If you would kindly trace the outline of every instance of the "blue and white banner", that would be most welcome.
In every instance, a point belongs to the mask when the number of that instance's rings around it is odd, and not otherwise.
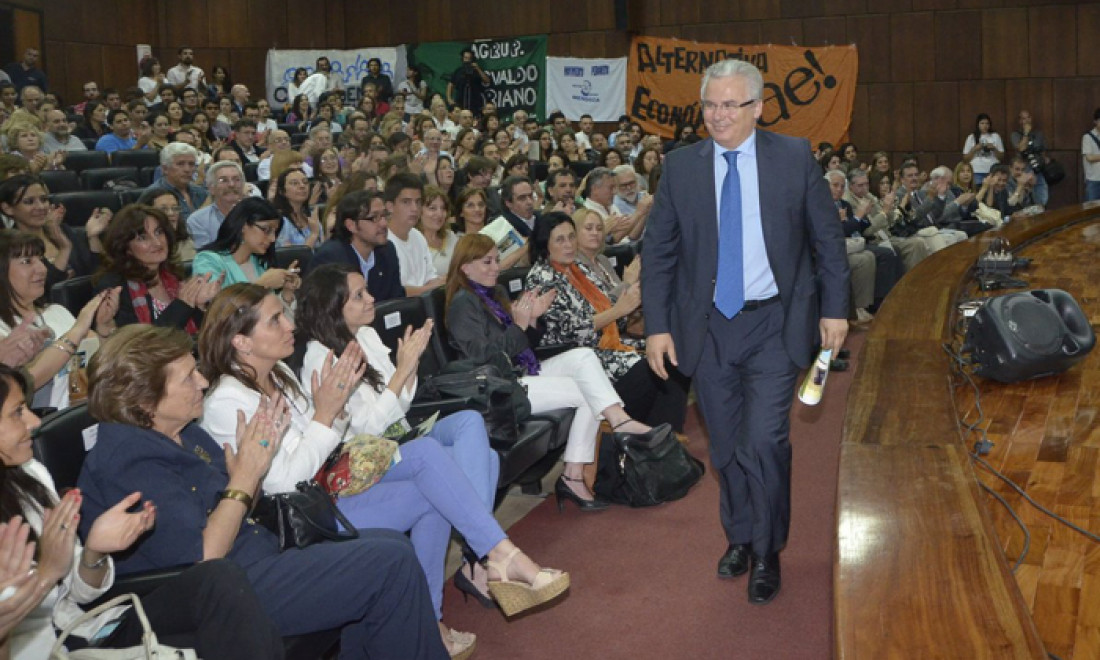
[[[626,112],[626,86],[627,58],[595,59],[547,57],[547,95],[546,108],[548,113],[556,109],[562,111],[570,121],[575,121],[585,114],[591,115],[595,121],[613,122]]]
[[[292,100],[288,98],[287,85],[292,82],[295,70],[300,67],[306,69],[309,74],[315,73],[316,60],[323,56],[329,59],[332,73],[337,76],[346,92],[345,99],[348,105],[357,106],[360,80],[367,74],[367,63],[372,58],[380,58],[382,71],[392,79],[394,89],[405,79],[406,63],[406,48],[402,46],[390,47],[378,47],[341,50],[330,49],[322,50],[269,50],[267,56],[267,98],[274,108]]]

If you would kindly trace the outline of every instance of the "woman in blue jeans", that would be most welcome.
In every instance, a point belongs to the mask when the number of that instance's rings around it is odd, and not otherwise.
[[[273,493],[292,491],[298,482],[312,478],[348,429],[347,401],[367,373],[360,343],[349,342],[337,361],[327,352],[319,372],[311,372],[310,397],[283,361],[294,349],[294,324],[284,315],[281,303],[260,286],[239,283],[225,289],[210,303],[199,338],[200,368],[213,387],[205,399],[202,426],[219,444],[236,446],[238,420],[274,405],[286,405],[289,423],[279,433],[281,444],[262,483],[264,490]],[[466,476],[435,439],[426,437],[402,444],[394,463],[378,483],[364,493],[338,500],[338,506],[357,528],[379,527],[411,532],[411,539],[428,581],[436,614],[440,618],[445,554],[452,526],[462,534],[477,557],[488,557],[487,586],[507,616],[556,598],[570,585],[568,573],[541,568],[508,539]],[[475,645],[475,635],[453,631],[440,622],[439,631],[452,657],[468,657]]]
[[[405,417],[415,395],[419,362],[431,336],[432,320],[416,331],[409,328],[397,351],[395,365],[391,353],[371,325],[375,318],[374,300],[367,291],[365,279],[358,270],[345,264],[328,264],[311,272],[298,295],[298,334],[308,340],[300,377],[307,396],[312,395],[311,383],[314,374],[320,375],[330,352],[341,354],[349,343],[358,343],[363,351],[367,365],[364,375],[352,392],[348,402],[349,432],[393,437],[409,430],[410,426]],[[466,476],[488,511],[492,511],[500,472],[499,455],[491,448],[482,417],[474,411],[461,411],[442,418],[431,429],[430,436],[438,442]],[[491,605],[487,593],[486,570],[478,563],[468,558],[456,574],[455,583],[457,588],[476,597],[484,604]]]

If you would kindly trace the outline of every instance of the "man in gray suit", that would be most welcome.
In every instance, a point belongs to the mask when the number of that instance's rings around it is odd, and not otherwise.
[[[787,542],[790,514],[790,471],[789,414],[799,370],[810,366],[817,344],[839,351],[847,334],[849,273],[841,227],[827,187],[807,141],[754,129],[762,110],[762,77],[754,65],[729,59],[709,67],[702,81],[703,117],[710,139],[669,153],[648,223],[643,249],[642,295],[648,335],[647,360],[657,375],[667,377],[666,360],[694,379],[699,402],[709,432],[711,461],[721,483],[720,514],[729,545],[718,566],[720,577],[733,577],[751,571],[748,587],[749,602],[761,604],[772,600],[780,589],[779,553]]]

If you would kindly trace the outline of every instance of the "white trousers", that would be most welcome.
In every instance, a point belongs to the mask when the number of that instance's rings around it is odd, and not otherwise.
[[[522,377],[522,382],[527,386],[533,412],[538,413],[561,408],[572,407],[576,409],[563,459],[566,463],[590,463],[594,461],[595,443],[602,411],[613,405],[622,405],[622,401],[614,389],[595,353],[590,348],[576,348],[541,362],[540,375]]]

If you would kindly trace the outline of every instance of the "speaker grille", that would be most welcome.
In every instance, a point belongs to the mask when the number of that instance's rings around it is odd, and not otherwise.
[[[1060,317],[1051,307],[1030,297],[1020,296],[1007,301],[1004,317],[1007,328],[1027,348],[1039,355],[1054,355],[1060,351],[1064,333]]]

